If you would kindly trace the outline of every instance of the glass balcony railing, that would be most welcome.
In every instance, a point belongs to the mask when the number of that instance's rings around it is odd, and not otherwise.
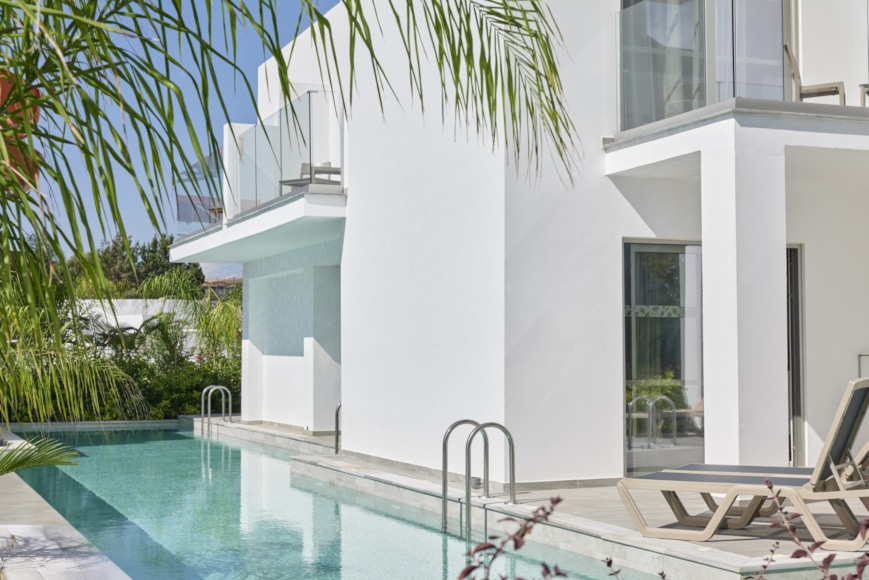
[[[205,168],[199,163],[194,164],[190,171],[184,172],[181,178],[175,182],[176,214],[176,236],[181,237],[202,231],[213,225],[220,223],[223,214],[222,183],[222,172],[219,161],[212,157],[208,157],[205,164]]]
[[[627,130],[734,97],[784,100],[783,0],[622,0],[623,8],[618,15],[620,120],[621,130]]]
[[[232,218],[273,200],[290,195],[295,196],[309,191],[342,192],[343,124],[329,93],[311,91],[292,101],[291,106],[283,108],[257,124],[237,132],[234,146],[225,157],[228,189],[225,193],[227,217]]]
[[[625,8],[619,13],[621,112],[622,130],[630,129],[701,107],[706,105],[706,47],[703,0],[675,1],[641,0],[632,2],[624,0]]]

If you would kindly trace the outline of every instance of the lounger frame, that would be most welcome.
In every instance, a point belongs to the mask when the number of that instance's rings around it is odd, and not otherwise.
[[[867,538],[860,535],[860,523],[846,501],[853,498],[869,506],[869,490],[862,478],[855,478],[854,469],[865,470],[869,448],[868,444],[851,460],[850,450],[869,407],[869,379],[857,379],[848,384],[817,463],[813,470],[805,468],[709,465],[691,465],[633,478],[625,478],[618,485],[618,491],[639,531],[646,537],[695,541],[707,541],[720,529],[739,529],[747,527],[758,517],[768,517],[775,514],[776,508],[765,480],[770,479],[777,494],[791,503],[815,541],[828,550],[857,551],[865,545]],[[678,523],[683,527],[654,527],[647,523],[637,503],[631,494],[631,490],[656,490],[662,493]],[[819,501],[828,502],[848,534],[850,539],[831,539],[818,522],[808,504]],[[679,493],[700,493],[711,513],[690,514],[679,497]],[[737,499],[751,497],[746,506],[736,505]],[[712,494],[723,494],[724,498],[716,502]],[[843,488],[841,482],[859,480]]]

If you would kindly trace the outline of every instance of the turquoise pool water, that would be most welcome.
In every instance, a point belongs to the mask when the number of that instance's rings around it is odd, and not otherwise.
[[[78,466],[23,470],[19,475],[92,542],[134,579],[185,579],[272,578],[332,580],[455,579],[464,566],[465,542],[439,533],[439,516],[415,511],[399,505],[291,475],[288,451],[245,443],[205,442],[189,433],[166,430],[55,435],[83,453]],[[538,578],[540,560],[558,564],[574,578],[606,578],[603,563],[534,544],[502,562],[501,572]],[[622,580],[652,577],[623,572]]]

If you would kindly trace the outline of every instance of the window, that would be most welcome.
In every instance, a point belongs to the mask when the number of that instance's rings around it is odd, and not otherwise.
[[[701,254],[699,246],[675,245],[625,244],[625,292],[624,311],[625,333],[625,381],[626,407],[628,411],[626,439],[629,475],[692,462],[703,462],[702,326],[701,319]]]

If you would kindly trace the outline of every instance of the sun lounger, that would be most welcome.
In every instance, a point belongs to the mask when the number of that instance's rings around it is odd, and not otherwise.
[[[869,454],[869,444],[853,458],[850,450],[869,406],[869,379],[857,379],[848,384],[816,466],[811,468],[715,465],[693,464],[633,478],[625,478],[618,485],[618,491],[640,532],[647,537],[696,541],[706,541],[720,528],[739,529],[748,526],[759,516],[767,517],[775,513],[766,481],[770,479],[782,498],[789,500],[816,542],[824,542],[823,548],[829,550],[855,551],[863,548],[867,538],[859,536],[860,524],[845,500],[855,498],[869,505],[869,487],[863,477],[863,464]],[[652,527],[648,525],[630,492],[634,490],[656,490],[661,492],[681,527]],[[851,538],[830,540],[807,505],[817,501],[825,501],[830,504]],[[700,493],[711,513],[690,515],[679,498],[678,493]],[[734,505],[741,496],[750,496],[749,504],[742,506]],[[717,503],[712,494],[724,494]]]

